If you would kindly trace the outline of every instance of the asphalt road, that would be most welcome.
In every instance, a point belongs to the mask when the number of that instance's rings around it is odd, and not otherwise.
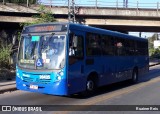
[[[80,111],[77,111],[56,111],[52,112],[48,111],[39,113],[48,114],[71,114],[69,113],[78,114],[160,114],[160,106],[159,107],[158,111],[123,111],[123,109],[129,109],[129,106],[136,105],[139,109],[138,105],[145,106],[142,108],[149,108],[144,105],[160,105],[160,70],[160,65],[158,65],[150,68],[150,72],[147,74],[141,77],[140,78],[138,83],[133,85],[126,81],[124,82],[113,84],[108,86],[102,87],[98,90],[94,96],[87,98],[84,99],[77,95],[72,96],[68,97],[62,96],[56,96],[40,94],[36,93],[32,93],[18,90],[17,91],[2,93],[4,94],[0,94],[0,105],[76,105],[72,107],[73,110],[73,108]],[[107,110],[108,107],[105,105],[107,105],[111,106],[116,105],[113,109],[114,110],[114,108],[120,110],[121,110],[122,107],[122,111],[108,111]],[[22,112],[5,112],[5,114],[21,114]],[[106,111],[104,111],[99,111],[99,107],[97,106],[104,106],[102,109]],[[45,107],[49,109],[55,109],[52,107]],[[33,113],[37,114],[37,112],[31,112],[29,113]],[[89,110],[97,110],[97,111],[91,111]],[[83,110],[87,110],[89,111],[81,111]],[[27,114],[29,112],[23,112]],[[152,107],[156,109],[157,107]],[[2,113],[1,111],[0,114]]]

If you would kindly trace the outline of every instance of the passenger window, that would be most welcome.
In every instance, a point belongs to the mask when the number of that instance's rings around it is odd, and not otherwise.
[[[103,53],[103,55],[114,55],[114,38],[108,35],[101,35],[101,45]]]
[[[134,49],[135,51],[134,40],[125,39],[125,44],[124,42],[125,46],[125,52],[127,56],[131,56],[136,54],[135,53]]]
[[[101,40],[99,36],[100,35],[89,33],[87,33],[86,38],[86,49],[87,47],[86,52],[87,56],[90,56],[95,55],[96,56],[101,55]]]
[[[127,55],[125,53],[125,49],[124,40],[125,39],[117,38],[115,40],[116,54],[116,55],[121,56]]]
[[[136,42],[136,54],[139,55],[148,55],[148,43],[147,42],[137,41]]]

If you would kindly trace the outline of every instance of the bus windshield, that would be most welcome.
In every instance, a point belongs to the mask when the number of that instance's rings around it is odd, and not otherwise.
[[[51,34],[53,35],[43,35],[39,36],[33,35],[35,36],[27,35],[22,35],[21,41],[20,44],[19,52],[18,61],[19,66],[24,68],[31,69],[60,69],[64,67],[65,53],[65,48],[66,36],[64,35],[57,35]]]

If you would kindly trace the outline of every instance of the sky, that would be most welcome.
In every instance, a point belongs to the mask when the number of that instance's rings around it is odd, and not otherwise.
[[[140,8],[153,8],[151,9],[155,8],[156,10],[158,1],[159,3],[159,10],[160,8],[160,0],[128,0],[128,8],[136,8],[137,6],[137,2],[139,3],[138,6]],[[123,7],[123,0],[97,0],[98,1],[97,5],[99,6],[97,7],[116,7],[116,2],[118,1],[118,7]],[[38,0],[41,2],[46,5],[50,5],[50,4],[63,6],[67,6],[68,4],[68,0]],[[96,0],[74,0],[76,4],[76,6],[95,6],[96,2],[95,2]],[[151,37],[154,33],[150,33],[142,32],[142,34],[141,34],[143,38],[147,37]],[[139,36],[139,32],[129,32],[129,34],[137,36]],[[69,0],[71,1],[73,0]]]
[[[95,1],[98,1],[97,5],[99,6],[97,7],[112,7],[116,6],[116,2],[118,1],[118,5],[119,7],[123,7],[123,0],[74,0],[77,6],[83,5],[84,6],[95,6],[96,2],[95,4]],[[133,0],[128,0],[128,7],[137,7],[137,1],[138,1],[139,5],[139,7],[144,7],[151,8],[155,7],[156,9],[157,5],[156,3],[159,2],[160,4],[160,0]],[[52,4],[57,5],[68,5],[68,0],[38,0],[44,4],[48,4],[48,5],[52,3]],[[73,0],[69,0],[71,1]]]
[[[154,36],[152,35],[156,33],[157,32],[155,32],[142,32],[141,35],[142,38],[146,38]],[[129,32],[130,35],[137,36],[139,37],[139,32]]]

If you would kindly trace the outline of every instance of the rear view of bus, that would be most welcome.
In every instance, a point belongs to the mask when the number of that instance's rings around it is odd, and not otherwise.
[[[67,93],[66,84],[67,86],[66,75],[66,69],[65,60],[66,48],[67,24],[43,24],[39,25],[36,25],[25,27],[22,32],[20,44],[19,49],[17,64],[16,73],[17,71],[16,81],[16,85],[18,89],[27,91],[43,93],[58,95],[66,95]]]

